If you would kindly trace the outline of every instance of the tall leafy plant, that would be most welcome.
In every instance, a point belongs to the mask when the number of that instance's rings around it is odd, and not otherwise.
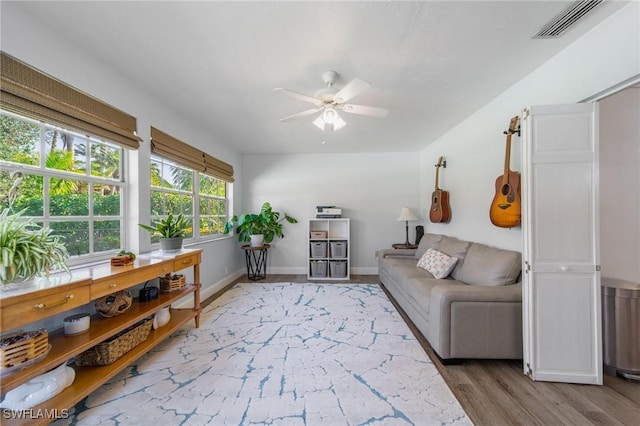
[[[283,238],[283,221],[294,224],[299,221],[286,213],[283,214],[273,210],[269,202],[265,202],[262,206],[259,214],[250,213],[237,216],[235,214],[225,225],[223,234],[227,234],[235,228],[239,241],[248,243],[251,239],[251,235],[264,235],[264,242],[271,243],[275,237]]]

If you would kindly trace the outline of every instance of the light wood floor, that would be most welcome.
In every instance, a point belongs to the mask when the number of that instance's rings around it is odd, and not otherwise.
[[[466,360],[460,365],[443,365],[427,342],[393,299],[392,301],[468,415],[475,425],[623,425],[640,426],[640,383],[631,382],[621,378],[605,375],[603,386],[534,382],[523,375],[522,360]],[[266,279],[258,282],[308,282],[306,275],[268,275]],[[376,275],[351,276],[350,283],[380,283]],[[244,275],[228,287],[240,282],[249,282]],[[211,297],[206,303],[222,294],[226,289]]]

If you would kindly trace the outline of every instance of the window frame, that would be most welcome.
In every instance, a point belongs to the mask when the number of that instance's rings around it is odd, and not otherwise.
[[[173,212],[164,211],[161,215],[152,213],[153,205],[153,192],[171,194],[190,195],[192,201],[191,206],[191,214],[184,214],[192,219],[192,231],[191,236],[185,237],[184,242],[188,244],[218,240],[229,236],[224,234],[222,229],[217,233],[202,235],[200,231],[200,224],[201,214],[200,210],[201,202],[200,197],[205,196],[206,198],[223,200],[225,212],[224,217],[224,222],[228,221],[231,216],[230,207],[231,203],[230,194],[230,187],[231,183],[181,164],[171,159],[157,153],[151,153],[150,158],[150,164],[157,163],[190,171],[192,174],[192,183],[190,191],[171,188],[160,187],[153,184],[152,179],[150,179],[150,207],[149,216],[152,224],[158,220],[166,218],[169,213],[177,214],[182,212],[171,211]],[[218,195],[206,194],[201,194],[200,189],[201,175],[206,177],[223,183],[225,188],[225,194],[224,198]],[[160,243],[151,240],[152,248],[158,247]]]
[[[106,141],[91,135],[83,134],[76,130],[64,128],[48,123],[2,110],[0,115],[23,121],[38,127],[39,131],[37,144],[39,145],[34,151],[38,150],[39,158],[37,165],[13,162],[6,159],[0,159],[0,171],[13,172],[20,172],[26,175],[35,176],[42,179],[42,216],[23,216],[43,226],[48,227],[53,223],[74,222],[88,222],[87,230],[89,242],[88,253],[77,255],[70,254],[67,264],[71,267],[87,264],[108,259],[124,247],[128,234],[126,218],[127,201],[127,181],[128,149],[114,142]],[[85,165],[82,173],[51,168],[47,168],[46,163],[50,147],[47,142],[47,133],[51,129],[83,140],[85,144]],[[50,182],[51,178],[81,181],[87,185],[87,215],[67,216],[51,215],[51,199]],[[119,179],[102,177],[92,174],[91,147],[95,144],[103,145],[119,151]],[[95,196],[93,188],[97,185],[117,186],[119,195],[119,215],[95,215]],[[99,221],[119,221],[119,247],[102,251],[95,251],[95,223]]]

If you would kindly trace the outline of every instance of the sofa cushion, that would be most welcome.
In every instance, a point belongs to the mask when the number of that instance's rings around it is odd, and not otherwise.
[[[428,249],[418,262],[417,266],[426,270],[432,274],[435,278],[440,279],[446,278],[454,267],[458,259],[433,249]]]
[[[438,250],[450,256],[458,259],[458,260],[453,270],[451,271],[450,276],[456,280],[463,281],[459,276],[458,272],[464,263],[465,257],[470,246],[471,242],[459,240],[452,237],[444,236],[439,245]]]
[[[428,249],[437,249],[440,243],[444,237],[443,235],[426,233],[421,239],[418,247],[415,254],[415,259],[420,259]]]
[[[430,308],[429,297],[431,291],[434,287],[442,284],[442,281],[434,278],[409,278],[403,282],[402,288],[409,298],[415,309],[421,313],[425,319],[428,319],[429,309]],[[446,284],[455,283],[451,280],[447,280]]]
[[[478,243],[472,243],[466,255],[465,260],[460,269],[456,278],[461,281],[471,285],[486,286],[497,286],[513,284],[521,273],[521,254],[518,252],[491,247]]]

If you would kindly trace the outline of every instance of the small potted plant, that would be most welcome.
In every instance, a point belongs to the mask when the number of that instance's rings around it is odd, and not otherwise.
[[[181,249],[185,233],[192,225],[190,220],[188,219],[181,213],[175,216],[170,213],[166,218],[155,222],[152,226],[141,224],[139,226],[152,233],[152,236],[159,236],[162,250],[166,250],[168,251]]]
[[[227,234],[233,230],[234,226],[240,242],[250,242],[250,246],[260,246],[265,243],[270,244],[276,236],[281,238],[285,237],[282,231],[283,227],[283,221],[294,224],[298,222],[297,220],[286,213],[274,212],[269,202],[265,202],[261,208],[260,213],[256,214],[251,213],[247,214],[235,215],[225,225],[223,234]]]

